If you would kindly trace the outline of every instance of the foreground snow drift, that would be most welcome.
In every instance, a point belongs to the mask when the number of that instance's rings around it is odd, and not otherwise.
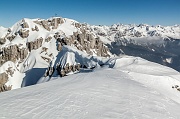
[[[128,57],[124,57],[120,59],[115,59],[109,60],[109,64],[111,63],[115,63],[113,68],[109,68],[105,66],[102,68],[96,68],[93,70],[81,70],[81,73],[71,75],[67,77],[61,78],[54,78],[49,82],[40,84],[2,93],[1,92],[0,99],[0,118],[17,119],[21,118],[32,119],[45,119],[74,118],[74,119],[81,118],[91,119],[96,118],[100,119],[111,118],[123,118],[130,119],[128,118],[149,119],[155,118],[162,119],[170,119],[168,118],[178,119],[180,115],[179,111],[180,109],[180,103],[176,100],[180,100],[179,94],[180,94],[177,90],[171,88],[171,84],[180,84],[176,77],[180,77],[178,73],[172,69],[159,65],[154,64],[140,58]],[[153,81],[149,75],[154,76],[161,77],[172,76],[171,79],[159,82],[164,79],[156,78]],[[148,70],[148,65],[153,69],[159,69],[154,71],[157,75]],[[137,73],[137,67],[142,66],[139,71],[138,76],[133,73]],[[152,86],[158,82],[159,90],[156,86]],[[144,70],[145,66],[147,70]]]

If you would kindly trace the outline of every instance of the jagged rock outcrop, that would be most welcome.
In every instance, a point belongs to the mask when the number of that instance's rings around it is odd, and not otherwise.
[[[50,36],[46,38],[45,41],[46,42],[47,42],[51,41],[52,37]]]
[[[50,76],[50,78],[53,74],[55,70],[55,68],[53,67],[48,67],[48,68],[45,73],[44,76],[45,77]]]
[[[6,84],[8,80],[8,73],[7,75],[4,71],[4,73],[1,73],[0,76],[0,92],[2,92],[6,91],[11,90],[12,86],[7,86]]]
[[[22,60],[26,58],[28,54],[28,50],[25,48],[20,48],[16,45],[12,45],[8,47],[3,47],[1,53],[0,57],[1,61],[0,59],[0,65],[1,65],[6,62],[9,61],[11,61],[15,63],[17,60]]]
[[[22,28],[29,28],[29,26],[27,22],[23,21],[22,26]]]
[[[32,28],[32,31],[39,31],[39,29],[35,24],[35,28]]]
[[[53,18],[51,21],[51,26],[53,26],[52,29],[56,29],[57,28],[59,24],[63,24],[64,22],[62,18]]]
[[[49,26],[47,21],[43,20],[44,21],[41,21],[42,26],[47,30],[50,31],[51,30]]]
[[[35,50],[41,47],[42,46],[43,38],[41,37],[39,38],[33,42],[34,41],[30,42],[29,42],[26,44],[28,49],[29,49],[30,53],[32,51],[30,50]]]
[[[72,45],[76,47],[80,50],[83,51],[85,50],[86,52],[87,53],[91,55],[93,54],[92,49],[95,49],[96,53],[94,54],[97,54],[99,56],[107,57],[109,56],[108,52],[109,50],[103,43],[99,38],[94,38],[94,36],[92,34],[84,32],[82,33],[74,32],[73,35],[72,35],[68,37],[61,38],[59,33],[56,33],[54,36],[55,40],[56,38],[58,42],[57,47],[58,51],[61,51],[61,47],[64,45],[68,45],[70,46]]]
[[[20,31],[18,32],[21,37],[23,38],[27,38],[29,35],[29,30],[24,29],[20,29],[22,30],[18,30]]]
[[[0,38],[0,45],[3,45],[6,41],[6,39],[4,38]]]
[[[7,38],[10,42],[11,41],[17,36],[15,35],[10,35],[12,36],[8,36]]]
[[[81,66],[79,63],[75,65],[69,65],[69,63],[67,63],[64,67],[60,67],[60,65],[57,65],[56,68],[57,71],[61,77],[63,77],[67,75],[68,73],[72,72],[79,71]]]

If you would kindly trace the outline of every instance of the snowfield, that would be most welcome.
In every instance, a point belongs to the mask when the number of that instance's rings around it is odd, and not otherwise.
[[[39,84],[10,91],[4,92],[0,94],[0,119],[68,119],[66,118],[75,119],[109,119],[107,118],[132,119],[179,119],[180,115],[179,111],[180,109],[180,92],[173,88],[174,85],[180,85],[179,79],[180,75],[178,72],[170,68],[157,64],[148,61],[140,58],[125,56],[120,58],[113,58],[109,60],[107,64],[102,67],[99,66],[93,70],[81,69],[80,73],[74,74],[63,78],[57,77],[52,78],[49,82]]]

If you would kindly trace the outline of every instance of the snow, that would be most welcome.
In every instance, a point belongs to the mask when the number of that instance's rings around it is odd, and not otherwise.
[[[150,119],[154,118],[161,119],[178,119],[180,115],[178,111],[180,108],[180,92],[175,89],[172,89],[172,85],[179,85],[180,74],[174,70],[170,68],[144,60],[144,59],[132,57],[125,56],[120,58],[114,58],[108,61],[107,66],[99,67],[94,70],[85,70],[81,69],[80,73],[61,78],[57,77],[52,78],[51,81],[23,88],[1,93],[0,98],[0,118],[9,118],[17,119],[21,118],[32,119],[47,119],[51,118],[55,119],[62,118],[70,118],[74,119],[81,118],[128,118],[137,118]],[[114,67],[108,68],[108,63],[109,65]],[[154,71],[148,70],[150,69]]]
[[[13,85],[11,91],[4,92],[0,94],[0,119],[51,119],[67,118],[78,119],[86,118],[91,119],[96,118],[100,119],[113,118],[125,118],[150,119],[154,118],[161,119],[178,119],[180,115],[180,93],[177,89],[172,87],[176,85],[180,86],[180,73],[171,68],[167,67],[148,61],[139,57],[126,56],[114,57],[109,58],[99,57],[95,55],[89,55],[71,46],[63,45],[61,52],[57,51],[56,47],[57,43],[54,34],[58,32],[63,37],[68,37],[74,33],[72,32],[81,32],[80,28],[75,28],[75,23],[79,23],[77,21],[70,19],[64,18],[64,23],[60,24],[56,29],[51,29],[51,31],[47,31],[44,27],[33,22],[40,19],[32,19],[24,18],[23,20],[28,23],[29,28],[23,28],[30,31],[29,37],[24,39],[17,35],[13,41],[8,41],[0,47],[5,47],[16,44],[22,44],[22,47],[26,47],[26,43],[33,41],[41,37],[44,39],[50,36],[53,38],[48,42],[43,41],[42,46],[36,50],[32,50],[24,61],[20,64],[9,61],[0,66],[0,73],[6,72],[10,66],[14,73],[11,77],[9,74],[9,80],[5,85]],[[121,44],[133,43],[139,45],[145,45],[153,44],[160,45],[164,44],[164,39],[170,37],[180,39],[180,28],[178,25],[165,27],[161,26],[151,26],[144,24],[137,25],[133,24],[129,25],[117,24],[110,26],[93,26],[87,25],[87,32],[92,33],[94,37],[99,37],[105,43],[111,45],[112,42],[123,43]],[[70,66],[79,63],[86,66],[88,69],[81,69],[79,73],[75,72],[63,78],[59,77],[56,72],[50,77],[44,77],[44,74],[48,67],[52,67],[56,68],[57,65],[64,67],[68,62]],[[22,19],[10,28],[12,31],[8,36],[13,35],[21,29]],[[7,28],[0,27],[0,38],[4,38],[8,32]],[[174,58],[168,57],[163,61],[171,64]],[[124,33],[124,37],[117,37],[116,34],[120,32]],[[32,31],[31,29],[36,25],[40,31]],[[134,35],[136,32],[140,32],[143,36],[137,37]],[[52,59],[50,63],[42,59],[43,57]],[[47,48],[47,51],[42,51],[42,48]],[[158,49],[150,48],[154,52]]]

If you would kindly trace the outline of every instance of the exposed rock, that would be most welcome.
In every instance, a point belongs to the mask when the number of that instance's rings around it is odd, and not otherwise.
[[[50,28],[47,21],[43,20],[44,21],[41,21],[42,26],[47,30],[50,31]]]
[[[2,48],[2,56],[0,56],[1,61],[0,59],[0,65],[1,65],[6,62],[9,61],[11,61],[15,63],[16,61],[20,59],[21,60],[25,59],[26,58],[28,54],[28,50],[25,48],[21,48],[21,49],[16,45],[10,45],[12,46]]]
[[[23,22],[22,24],[22,28],[29,28],[29,26],[27,22]]]
[[[44,60],[48,63],[50,63],[51,59],[46,57],[41,56],[42,59]]]
[[[52,25],[54,30],[55,29],[57,28],[59,24],[63,24],[64,22],[62,18],[53,18],[51,22],[51,27]]]
[[[142,35],[139,31],[135,32],[134,36],[135,35],[137,37],[141,37]]]
[[[38,49],[39,48],[42,46],[43,38],[42,37],[38,38],[36,41],[32,42],[29,42],[26,44],[28,49],[29,49],[29,51]]]
[[[23,38],[27,38],[29,35],[29,30],[22,29],[20,30],[19,31],[19,35]]]
[[[53,74],[55,70],[55,68],[53,67],[48,67],[48,68],[45,73],[44,76],[45,77],[50,76],[50,78]]]
[[[79,41],[81,45],[84,45],[84,38],[83,34],[78,34],[77,37],[78,42]]]
[[[0,38],[0,45],[3,45],[6,41],[6,39],[4,38]]]
[[[39,29],[35,24],[35,30],[38,31],[39,31]]]
[[[13,72],[12,67],[9,67],[8,70],[5,71],[12,77],[14,73],[14,70]]]
[[[50,36],[46,38],[45,41],[46,42],[48,42],[53,38]]]
[[[35,24],[35,28],[32,28],[32,31],[39,31],[39,29]]]
[[[8,36],[7,38],[10,42],[11,41],[17,36],[13,35],[10,35],[12,36]]]
[[[81,26],[81,24],[79,23],[75,23],[75,27],[78,28],[82,27]]]
[[[11,30],[12,29],[8,28],[8,32],[11,32]]]
[[[11,87],[13,86],[6,86],[5,84],[7,83],[8,79],[8,74],[4,73],[1,73],[0,76],[0,92],[2,92],[6,91],[11,90]]]

